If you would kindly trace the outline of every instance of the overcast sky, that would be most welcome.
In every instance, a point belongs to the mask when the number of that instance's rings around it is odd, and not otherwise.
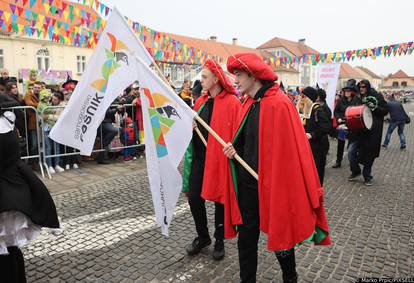
[[[395,0],[391,1],[379,0],[312,0],[291,0],[287,1],[275,0],[174,0],[100,0],[105,4],[112,8],[115,4],[122,13],[132,19],[158,31],[162,31],[189,36],[206,39],[211,35],[216,35],[219,41],[230,43],[233,37],[238,37],[240,45],[254,48],[276,36],[296,41],[300,38],[305,38],[308,45],[322,53],[366,48],[410,41],[414,40],[414,0]],[[392,57],[385,59],[355,61],[351,65],[363,65],[382,75],[387,75],[401,69],[414,77],[414,53],[410,56]]]

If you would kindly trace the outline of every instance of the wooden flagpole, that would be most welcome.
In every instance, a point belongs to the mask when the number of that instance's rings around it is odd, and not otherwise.
[[[201,118],[198,114],[196,114],[195,119],[224,147],[227,146],[226,142]],[[257,180],[258,180],[258,175],[241,157],[236,153],[234,157],[239,163],[242,166]],[[169,85],[168,81],[165,77],[157,64],[153,60],[153,64],[164,81]],[[207,143],[203,136],[198,128],[195,128],[196,131],[200,138],[207,147]]]

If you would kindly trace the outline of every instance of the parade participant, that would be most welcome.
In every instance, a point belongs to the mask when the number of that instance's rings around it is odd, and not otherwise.
[[[387,149],[392,134],[394,130],[398,127],[398,135],[400,139],[400,149],[405,151],[406,147],[406,139],[404,134],[404,130],[405,124],[410,122],[410,118],[405,111],[403,106],[400,102],[396,101],[394,95],[391,95],[387,104],[387,108],[390,114],[390,121],[386,136],[382,146]]]
[[[197,122],[197,126],[207,142],[207,146],[205,146],[199,136],[194,132],[192,141],[186,153],[183,180],[183,192],[188,192],[188,200],[195,225],[197,233],[197,237],[187,246],[186,250],[188,255],[193,255],[197,254],[204,248],[211,244],[211,241],[207,225],[207,217],[205,205],[205,199],[215,202],[215,231],[214,236],[216,240],[214,246],[213,259],[218,260],[223,258],[225,253],[224,246],[224,209],[223,207],[224,197],[223,193],[225,184],[222,177],[226,170],[227,166],[227,159],[222,153],[222,146],[202,127]],[[195,103],[194,109],[205,122],[225,140],[230,140],[234,125],[235,120],[238,116],[241,105],[235,94],[236,92],[231,83],[218,63],[213,60],[207,60],[203,67],[201,81],[204,93]]]
[[[295,107],[276,83],[277,75],[254,53],[241,53],[228,58],[227,63],[228,71],[236,76],[235,81],[240,91],[248,96],[242,107],[242,111],[237,123],[237,129],[233,142],[234,146],[230,143],[223,149],[226,157],[233,158],[236,152],[258,173],[258,181],[254,178],[242,167],[231,161],[232,182],[225,196],[225,237],[234,237],[238,231],[238,247],[241,282],[256,282],[258,243],[260,230],[268,235],[268,248],[275,252],[283,273],[283,282],[297,282],[297,278],[294,247],[301,243],[312,242],[323,245],[330,244],[327,222],[323,206],[323,189],[319,182],[310,147],[297,111]],[[234,225],[238,225],[236,230]]]
[[[328,135],[331,133],[332,129],[331,117],[332,113],[325,101],[326,97],[326,92],[322,89],[317,90],[312,87],[307,87],[301,92],[313,102],[310,112],[310,117],[303,120],[305,131],[310,144],[321,185],[323,185],[324,177],[325,173],[326,157],[329,150],[329,142]]]
[[[373,118],[373,122],[371,130],[363,131],[351,131],[349,134],[348,156],[350,164],[351,174],[348,179],[350,181],[356,180],[361,173],[361,169],[359,163],[363,165],[362,174],[364,178],[364,184],[367,186],[372,186],[373,184],[372,168],[375,158],[379,157],[381,145],[384,117],[388,112],[386,106],[386,102],[381,94],[372,89],[369,80],[362,80],[358,85],[361,101],[371,109]]]
[[[25,163],[20,158],[20,152],[17,132],[14,125],[15,115],[10,112],[1,112],[2,105],[0,103],[0,270],[1,282],[8,283],[15,283],[26,282],[24,258],[20,248],[28,244],[36,238],[40,233],[42,227],[59,228],[59,223],[54,202],[47,189],[41,181]]]
[[[358,91],[356,87],[356,82],[353,78],[347,81],[346,86],[342,89],[343,95],[338,101],[335,107],[334,112],[334,116],[336,120],[337,124],[337,138],[338,142],[337,147],[337,154],[336,161],[332,168],[340,168],[342,161],[344,152],[345,144],[346,137],[348,132],[346,128],[346,122],[345,113],[346,109],[350,106],[355,106],[360,104],[360,99],[358,95],[357,96]]]

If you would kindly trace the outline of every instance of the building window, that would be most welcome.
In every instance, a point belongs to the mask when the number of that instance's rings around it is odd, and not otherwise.
[[[401,83],[402,88],[403,87],[407,87],[407,83],[408,82],[404,81],[402,82]]]
[[[303,65],[300,73],[301,77],[301,84],[305,86],[308,85],[310,85],[310,66],[306,65]]]
[[[164,75],[167,76],[171,76],[171,67],[165,67],[164,70]]]
[[[80,55],[76,56],[77,60],[77,72],[78,74],[82,74],[85,70],[86,64],[86,56],[78,56]]]
[[[392,85],[392,87],[398,87],[399,86],[398,82],[393,82]]]
[[[195,80],[193,79],[197,76],[198,72],[197,74],[197,68],[192,68],[191,71],[191,80]]]
[[[3,49],[0,49],[0,69],[3,69],[4,67],[4,56]]]
[[[177,69],[177,80],[180,81],[184,81],[184,70],[180,67],[178,68]]]
[[[39,49],[37,53],[36,54],[37,62],[37,66],[38,70],[46,70],[46,71],[50,69],[50,55],[48,49],[44,48],[46,49]]]

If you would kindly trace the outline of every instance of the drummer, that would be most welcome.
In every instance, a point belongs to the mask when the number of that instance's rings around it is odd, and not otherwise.
[[[356,82],[353,78],[347,81],[345,86],[342,90],[343,96],[339,100],[336,105],[334,111],[334,116],[337,122],[337,129],[336,127],[337,133],[338,142],[337,149],[337,155],[335,164],[331,167],[335,168],[340,168],[342,162],[345,145],[345,141],[348,132],[346,128],[345,110],[350,106],[354,106],[362,104],[360,98],[358,95],[358,90],[356,84]]]
[[[364,104],[372,110],[373,121],[372,128],[369,130],[350,131],[348,137],[349,141],[348,152],[348,157],[350,164],[351,174],[348,179],[350,181],[356,180],[361,174],[361,169],[359,164],[363,164],[362,174],[364,178],[364,184],[367,186],[372,186],[374,180],[372,174],[372,168],[375,158],[379,157],[382,138],[384,116],[387,115],[388,111],[386,107],[386,102],[382,95],[372,88],[368,80],[361,80],[357,86],[359,90],[361,100],[358,104]]]
[[[332,126],[331,119],[332,113],[325,101],[326,97],[326,92],[322,89],[316,89],[309,86],[302,91],[302,94],[309,98],[313,102],[310,113],[310,117],[303,121],[307,137],[310,144],[321,185],[323,185],[326,161],[326,157],[329,150],[329,141],[328,136],[332,130]]]

